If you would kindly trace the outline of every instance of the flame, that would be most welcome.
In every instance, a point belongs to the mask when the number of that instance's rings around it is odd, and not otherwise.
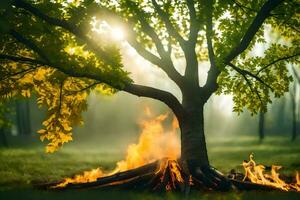
[[[162,124],[169,116],[168,113],[153,117],[152,112],[149,107],[145,107],[145,112],[148,117],[152,117],[152,119],[146,120],[141,121],[141,125],[142,131],[139,140],[137,144],[132,144],[128,146],[127,151],[126,159],[121,161],[117,162],[115,169],[109,172],[104,172],[99,168],[86,171],[81,175],[77,175],[72,178],[65,178],[63,182],[55,186],[55,188],[60,187],[64,187],[70,183],[74,184],[79,183],[93,182],[102,177],[108,176],[114,174],[118,172],[122,172],[127,170],[136,168],[152,162],[156,160],[161,159],[166,157],[170,160],[176,160],[180,155],[180,143],[179,139],[177,135],[178,123],[177,119],[174,116],[172,123],[172,128],[166,132]],[[176,164],[170,161],[169,165],[174,168],[174,176],[180,179],[178,172],[176,172],[178,166],[175,166]]]
[[[252,153],[249,157],[249,161],[244,161],[242,165],[243,165],[245,172],[245,176],[243,180],[244,182],[247,178],[248,179],[253,183],[264,185],[272,186],[273,187],[278,188],[285,191],[296,191],[300,192],[300,180],[299,173],[297,172],[295,177],[296,181],[295,183],[288,183],[283,180],[280,178],[280,174],[277,172],[283,167],[275,165],[272,165],[271,168],[270,173],[266,172],[266,168],[264,165],[256,164],[256,163],[253,158],[254,158],[253,154]]]
[[[166,181],[165,187],[166,191],[171,191],[172,189],[176,189],[177,185],[180,184],[184,184],[184,182],[185,182],[183,177],[182,170],[177,160],[167,158],[162,160],[158,169],[156,173],[157,174],[161,173],[160,179],[160,183],[164,183]],[[189,181],[192,181],[191,175]],[[158,185],[155,187],[159,187],[159,183]]]

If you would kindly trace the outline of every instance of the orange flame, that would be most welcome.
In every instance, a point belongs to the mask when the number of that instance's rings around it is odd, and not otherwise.
[[[161,163],[160,164],[159,168],[156,173],[156,174],[161,173],[160,182],[162,183],[166,181],[167,181],[166,185],[165,186],[166,191],[171,191],[172,189],[176,189],[176,185],[179,184],[184,184],[184,182],[185,182],[183,177],[182,170],[177,160],[166,158],[168,159],[163,159]],[[169,180],[168,178],[167,176],[169,176]],[[159,186],[158,184],[156,187]]]
[[[178,127],[178,123],[176,118],[174,117],[171,130],[165,131],[162,124],[168,117],[169,113],[160,115],[149,120],[145,120],[141,122],[142,131],[139,140],[137,144],[132,144],[128,146],[126,159],[121,161],[117,162],[115,169],[110,172],[104,172],[99,168],[88,171],[86,171],[81,175],[77,175],[73,178],[67,178],[61,183],[54,187],[64,187],[70,183],[80,183],[93,182],[102,177],[111,175],[115,173],[120,172],[139,167],[165,157],[175,160],[180,156],[180,142],[176,131]],[[147,116],[152,117],[152,111],[146,106],[145,111]],[[176,177],[179,175],[175,175]]]
[[[296,183],[287,183],[283,180],[280,178],[280,174],[277,172],[283,167],[279,166],[273,165],[271,167],[270,173],[266,172],[266,167],[262,165],[256,163],[253,158],[253,154],[251,154],[249,158],[249,161],[244,161],[242,165],[243,165],[245,172],[245,176],[243,180],[244,182],[247,178],[248,179],[253,183],[264,185],[272,186],[273,187],[278,188],[285,191],[300,191],[300,179],[298,171],[296,174],[295,180],[296,178]]]

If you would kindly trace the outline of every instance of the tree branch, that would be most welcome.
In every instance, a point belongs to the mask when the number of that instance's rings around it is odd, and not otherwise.
[[[253,94],[255,93],[259,99],[261,104],[261,109],[263,106],[263,102],[260,95],[258,91],[252,87],[252,83],[251,82],[247,77],[245,74],[241,74],[246,81],[250,89]]]
[[[254,37],[256,33],[262,25],[266,18],[270,16],[271,11],[275,9],[278,5],[284,1],[285,0],[267,0],[261,8],[254,19],[251,24],[246,31],[239,44],[231,50],[229,54],[225,57],[224,64],[228,64],[237,56],[247,49],[247,48]]]
[[[186,60],[186,68],[184,76],[186,77],[187,81],[191,83],[195,88],[195,85],[198,89],[199,85],[198,64],[197,55],[195,51],[195,50],[197,39],[199,28],[199,26],[197,22],[197,18],[195,9],[194,4],[194,0],[186,0],[187,5],[189,10],[190,20],[190,28],[189,39],[186,43],[182,48],[183,49]]]
[[[147,97],[162,101],[164,103],[171,109],[178,118],[183,116],[183,112],[182,107],[180,103],[175,96],[168,92],[154,88],[146,86],[139,85],[131,83],[127,83],[124,88],[117,87],[108,82],[104,80],[102,80],[101,76],[82,72],[81,73],[75,72],[77,71],[72,68],[64,68],[60,66],[54,65],[49,64],[51,63],[46,63],[43,61],[35,60],[30,58],[22,57],[18,57],[7,55],[0,54],[0,59],[4,59],[23,63],[23,62],[28,63],[30,63],[42,65],[54,68],[72,77],[83,78],[87,78],[92,79],[98,81],[94,84],[97,84],[104,83],[113,87],[118,90],[124,91],[137,96],[143,97]],[[94,86],[95,85],[90,85],[90,87]]]
[[[13,29],[9,32],[18,42],[22,43],[28,48],[32,50],[37,53],[40,58],[47,62],[49,62],[49,60],[45,53],[39,48],[31,41],[26,39],[20,34],[14,30]]]
[[[196,44],[197,40],[198,32],[200,27],[199,26],[199,25],[196,13],[194,0],[186,0],[187,5],[189,10],[190,22],[190,27],[189,42],[192,43],[193,47]]]
[[[25,73],[29,73],[35,71],[33,70],[37,69],[37,67],[30,67],[32,68],[28,68],[11,74],[4,74],[3,78],[1,75],[0,81],[4,81],[15,76]]]
[[[183,110],[181,105],[180,103],[175,96],[168,92],[154,88],[151,87],[134,84],[128,84],[122,90],[130,93],[140,97],[148,97],[156,99],[161,101],[165,103],[168,107],[172,109],[175,114],[177,118],[181,118],[183,114]]]
[[[164,62],[161,59],[145,49],[142,44],[137,41],[136,40],[134,36],[135,35],[130,34],[132,35],[127,38],[128,43],[144,58],[164,71],[168,76],[171,80],[173,80],[180,88],[182,85],[183,77],[177,72],[175,68],[170,66],[171,64],[168,62]]]
[[[290,56],[286,56],[279,58],[264,66],[256,73],[256,76],[260,74],[258,73],[260,73],[269,67],[277,63],[278,62],[285,60],[288,60],[289,59],[300,55],[300,53],[295,54]]]
[[[212,1],[207,1],[206,4],[207,4],[206,13],[206,37],[208,49],[208,53],[210,62],[210,69],[208,72],[207,81],[204,87],[207,98],[215,91],[216,91],[218,87],[217,82],[217,78],[220,73],[220,71],[216,65],[214,50],[213,51],[212,36],[213,32],[212,27],[212,14],[213,8]]]
[[[168,33],[177,40],[182,48],[185,49],[186,43],[186,42],[183,38],[177,31],[174,27],[169,18],[168,14],[163,11],[157,3],[156,0],[152,0],[152,3],[156,11],[163,22],[165,23]]]
[[[107,53],[91,39],[86,36],[83,31],[79,29],[76,25],[69,22],[68,21],[55,18],[48,16],[38,9],[27,3],[22,0],[14,0],[14,5],[19,8],[23,8],[31,13],[35,16],[43,20],[52,25],[57,26],[58,26],[67,30],[72,33],[80,39],[84,41],[88,46],[98,57],[102,59],[102,61],[108,64],[109,65],[113,66],[116,64],[114,60],[112,60],[108,53]]]
[[[17,62],[26,63],[38,65],[46,65],[46,61],[45,63],[44,61],[30,58],[18,56],[17,58],[17,56],[13,56],[5,54],[0,54],[0,59],[4,59]]]
[[[166,51],[165,50],[161,41],[153,28],[147,22],[142,12],[138,8],[137,11],[137,16],[136,14],[137,19],[141,24],[143,32],[144,32],[151,38],[154,43],[156,47],[157,51],[161,58],[159,67],[162,68],[173,81],[178,84],[181,84],[181,76],[177,71],[175,68],[171,58],[171,53]]]
[[[59,102],[58,109],[57,113],[59,117],[61,114],[61,110],[63,99],[63,88],[65,80],[62,80],[60,83],[59,98]]]
[[[66,21],[50,17],[42,12],[38,9],[25,2],[21,0],[15,0],[15,6],[19,7],[29,11],[34,15],[44,20],[48,23],[52,25],[61,27],[69,31],[79,38],[83,40],[90,48],[98,56],[106,61],[110,59],[106,52],[101,49],[95,42],[87,37],[77,26]],[[139,54],[149,61],[155,65],[159,67],[176,83],[180,86],[182,81],[182,77],[176,70],[174,67],[170,66],[171,64],[170,59],[166,62],[162,62],[161,59],[145,49],[140,43],[136,41],[136,34],[132,34],[135,32],[131,30],[132,35],[129,37],[128,42],[136,49]],[[108,64],[112,65],[114,61],[109,61]]]
[[[236,0],[232,0],[232,2],[233,2],[245,12],[245,10],[249,10],[249,11],[257,13],[258,11],[249,7],[245,6],[241,4]]]
[[[101,82],[97,81],[79,90],[71,90],[73,91],[69,90],[68,90],[66,95],[72,95],[78,93],[83,92],[99,84],[101,84]]]
[[[79,72],[71,68],[64,67],[57,64],[51,63],[49,59],[45,55],[42,50],[37,47],[34,43],[28,40],[24,38],[18,39],[18,41],[26,45],[30,49],[31,49],[44,59],[46,61],[46,65],[54,68],[70,76],[75,77],[83,77],[93,79],[107,84],[117,89],[125,91],[135,95],[140,96],[148,97],[159,100],[163,102],[167,105],[173,110],[177,117],[180,117],[181,112],[181,105],[177,99],[171,93],[160,90],[154,88],[128,83],[124,88],[120,88],[107,80],[103,80],[101,76],[97,74],[93,74],[86,72]],[[21,0],[15,0],[14,3],[15,6],[27,10],[36,16],[44,20],[49,24],[61,27],[69,31],[87,43],[87,44],[94,52],[99,54],[100,57],[104,58],[105,61],[109,60],[109,56],[106,56],[106,52],[105,52],[90,39],[84,35],[82,31],[78,29],[78,27],[66,21],[53,18],[46,15],[36,8],[25,2]],[[137,47],[137,51],[141,52],[149,59],[157,63],[158,67],[159,66],[157,62],[159,60],[144,49],[141,48],[137,42],[133,42],[134,46]],[[171,24],[169,20],[168,20],[170,24],[168,25],[169,29]],[[178,39],[182,42],[183,38],[179,37],[182,39]],[[175,31],[175,35],[178,34],[177,38],[179,34]],[[29,61],[27,57],[25,60]],[[110,63],[114,63],[111,60]]]
[[[158,44],[157,45],[159,46],[156,48],[161,50],[162,55],[159,55],[163,58],[160,58],[149,51],[139,42],[137,40],[138,36],[136,32],[134,30],[133,24],[132,24],[134,20],[130,18],[127,22],[123,19],[117,14],[105,8],[101,8],[102,14],[105,19],[109,22],[113,23],[114,18],[116,20],[125,26],[128,32],[126,39],[130,46],[132,46],[137,52],[137,53],[150,62],[163,70],[171,80],[172,80],[180,87],[181,87],[183,79],[183,78],[178,72],[175,68],[169,55],[166,55],[170,53],[163,52],[163,47]],[[145,34],[149,35],[155,44],[160,42],[158,36],[150,25],[145,21],[145,24],[142,26],[145,26],[142,31],[146,33]],[[140,19],[142,21],[144,21],[145,20]],[[139,19],[138,17],[137,20],[139,20]],[[140,18],[142,18],[141,15]]]
[[[233,64],[231,63],[228,64],[228,65],[233,68],[233,69],[239,73],[244,76],[244,75],[248,75],[261,83],[270,89],[273,90],[273,88],[262,80],[261,78],[257,76],[246,70],[239,68]]]
[[[167,57],[166,56],[166,51],[165,51],[160,39],[159,38],[155,31],[150,25],[147,21],[146,18],[145,13],[140,9],[138,7],[134,2],[130,1],[127,2],[131,4],[129,5],[133,8],[136,15],[132,16],[133,20],[131,20],[135,23],[140,22],[142,30],[142,31],[150,37],[154,43],[159,54],[161,58]]]

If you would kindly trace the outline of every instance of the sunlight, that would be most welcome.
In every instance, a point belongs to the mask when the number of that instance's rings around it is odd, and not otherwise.
[[[65,51],[71,55],[73,55],[75,52],[75,48],[73,47],[69,47],[69,46],[65,48]]]
[[[117,28],[111,28],[112,38],[119,41],[124,39],[124,31],[119,27],[115,27]]]
[[[121,41],[124,39],[125,35],[125,33],[123,29],[122,28],[118,26],[114,26],[114,27],[109,24],[104,20],[102,20],[100,21],[95,18],[94,17],[90,24],[92,25],[92,31],[109,38],[116,41]]]
[[[221,95],[217,97],[218,99],[218,103],[217,105],[222,112],[223,113],[228,116],[231,116],[233,113],[232,108],[233,110],[233,104],[232,95]]]

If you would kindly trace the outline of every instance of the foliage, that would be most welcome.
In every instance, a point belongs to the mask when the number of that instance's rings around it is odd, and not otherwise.
[[[11,120],[9,115],[13,113],[13,110],[9,107],[7,102],[0,102],[0,129],[3,129],[10,128],[12,124]]]
[[[182,82],[180,76],[173,66],[173,62],[178,58],[185,57],[188,70],[194,51],[196,58],[196,63],[210,60],[211,68],[215,68],[222,73],[217,76],[218,89],[216,93],[232,94],[235,103],[234,111],[241,113],[245,107],[254,114],[261,110],[265,111],[267,103],[271,102],[272,94],[277,98],[288,90],[288,86],[291,79],[285,66],[289,63],[299,64],[299,7],[297,1],[292,0],[283,2],[268,14],[261,26],[254,32],[254,36],[244,50],[240,52],[227,62],[228,55],[238,47],[246,37],[262,8],[271,1],[259,0],[255,1],[237,0],[214,1],[212,7],[208,7],[212,1],[203,0],[199,1],[185,0],[164,1],[146,0],[123,0],[117,1],[103,0],[99,1],[85,0],[64,1],[60,0],[45,1],[39,0],[8,0],[0,2],[0,63],[0,96],[5,98],[19,96],[29,97],[34,92],[38,98],[37,103],[41,106],[46,106],[48,111],[47,119],[43,122],[44,128],[39,131],[42,140],[46,139],[50,141],[47,147],[47,152],[53,152],[72,139],[72,126],[82,123],[81,113],[87,108],[87,99],[90,92],[96,90],[106,94],[112,94],[120,90],[128,91],[127,86],[134,87],[128,73],[123,67],[120,46],[123,41],[112,40],[109,30],[115,26],[122,26],[127,31],[126,40],[140,55],[165,71],[171,79],[177,83]],[[266,49],[262,55],[256,53],[258,44],[264,44]],[[135,95],[156,98],[156,95],[134,92]],[[190,83],[189,77],[184,75],[183,79],[185,83]],[[209,53],[210,39],[214,49]],[[213,25],[211,31],[209,27],[209,19]],[[196,90],[193,94],[201,96]],[[198,74],[197,69],[193,74]]]

